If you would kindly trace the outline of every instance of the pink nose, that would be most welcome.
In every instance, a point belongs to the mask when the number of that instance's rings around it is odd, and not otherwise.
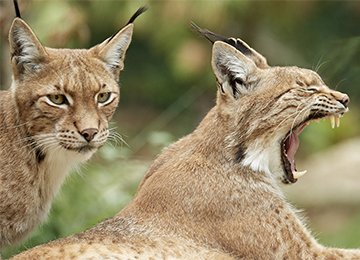
[[[90,142],[98,132],[98,129],[92,128],[87,129],[83,130],[80,134],[86,139],[86,141]]]
[[[344,94],[344,95],[341,101],[340,102],[346,107],[347,107],[350,101],[349,97],[347,96],[349,95]]]

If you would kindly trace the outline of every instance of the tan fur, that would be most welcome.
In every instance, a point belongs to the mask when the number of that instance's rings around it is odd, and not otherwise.
[[[99,148],[105,143],[109,134],[108,123],[115,111],[119,100],[118,76],[123,67],[124,54],[131,41],[133,25],[129,24],[112,38],[88,50],[53,49],[42,46],[27,24],[17,17],[13,23],[9,35],[12,59],[13,82],[9,90],[0,92],[0,248],[18,242],[31,232],[39,223],[45,219],[49,211],[52,199],[57,192],[69,169],[80,162],[85,162]],[[66,102],[57,105],[49,98],[65,98]],[[110,94],[109,99],[102,103],[100,96]]]
[[[217,104],[207,115],[194,132],[171,145],[157,158],[142,181],[133,200],[115,216],[84,232],[36,247],[20,254],[12,259],[218,259],[270,259],[274,260],[339,259],[360,259],[360,251],[326,248],[318,244],[301,222],[291,206],[285,200],[278,185],[296,181],[292,173],[287,171],[281,155],[283,142],[287,135],[297,131],[302,124],[316,118],[342,114],[347,111],[348,96],[329,89],[314,71],[293,67],[269,67],[263,57],[250,48],[244,54],[227,43],[219,42],[214,43],[212,65],[218,84]]]

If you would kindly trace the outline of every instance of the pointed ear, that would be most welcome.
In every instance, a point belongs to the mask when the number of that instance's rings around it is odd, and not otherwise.
[[[212,59],[212,65],[213,71],[217,79],[218,86],[220,91],[225,95],[229,95],[236,99],[241,95],[249,93],[252,81],[250,76],[255,72],[259,70],[253,61],[232,46],[226,43],[220,41],[216,41],[213,46]]]
[[[229,38],[226,42],[234,47],[247,57],[251,59],[256,65],[259,68],[265,69],[270,67],[269,66],[267,63],[266,58],[252,48],[243,41],[241,39]]]
[[[117,78],[119,73],[124,67],[124,63],[125,53],[129,46],[131,41],[133,30],[133,24],[129,24],[117,33],[99,45],[98,48],[100,50],[98,54],[100,58],[104,61],[109,68],[114,71]]]
[[[15,77],[29,72],[36,72],[42,68],[42,63],[46,57],[46,53],[44,48],[37,38],[33,31],[31,29],[23,20],[19,18],[15,18],[11,27],[9,34],[9,38],[11,54],[11,58],[14,75]]]

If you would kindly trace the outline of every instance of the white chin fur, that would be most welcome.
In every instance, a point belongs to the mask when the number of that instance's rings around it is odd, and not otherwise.
[[[96,150],[90,151],[85,153],[81,153],[74,151],[68,150],[62,147],[56,147],[47,150],[45,155],[44,160],[40,165],[40,174],[47,176],[45,185],[48,198],[53,198],[59,189],[71,167],[75,166],[78,163],[84,162],[89,159]],[[50,207],[50,202],[48,206]]]
[[[279,143],[277,142],[269,143],[268,141],[267,143],[260,139],[254,143],[246,149],[246,154],[244,158],[241,163],[245,166],[250,167],[253,171],[257,171],[264,172],[273,178],[277,180],[282,180],[283,174],[283,169],[280,156]]]
[[[46,152],[45,161],[47,164],[49,168],[57,169],[63,169],[67,171],[73,166],[78,163],[84,162],[88,160],[93,154],[96,150],[97,149],[94,149],[90,151],[84,152],[80,152],[66,149],[62,147],[57,147],[53,149],[48,149]]]

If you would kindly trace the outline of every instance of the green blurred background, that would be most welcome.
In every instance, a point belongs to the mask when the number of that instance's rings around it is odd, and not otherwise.
[[[121,100],[111,126],[121,135],[127,144],[108,143],[84,166],[70,174],[60,193],[55,200],[47,222],[42,224],[23,244],[1,250],[5,259],[26,248],[87,229],[104,219],[112,216],[128,203],[151,162],[164,146],[191,132],[214,104],[216,89],[215,79],[211,70],[211,44],[188,27],[190,21],[221,35],[241,38],[267,58],[270,65],[295,65],[317,70],[331,88],[347,93],[351,99],[350,110],[341,121],[341,127],[331,130],[329,122],[313,123],[301,135],[301,146],[296,156],[299,168],[315,167],[313,171],[284,192],[297,207],[305,209],[305,214],[309,219],[309,226],[321,243],[329,246],[350,247],[360,247],[360,171],[357,164],[360,160],[360,104],[360,1],[354,1],[105,1],[45,1],[19,0],[22,16],[45,46],[63,48],[88,48],[103,41],[123,27],[134,12],[142,5],[147,5],[151,8],[135,21],[134,36],[125,60],[125,69],[120,74]],[[11,84],[11,73],[7,36],[14,14],[11,0],[0,0],[1,39],[0,44],[0,88],[7,89]],[[315,179],[329,163],[335,166],[327,169],[325,178]],[[326,181],[339,179],[334,186]],[[351,180],[349,184],[342,179]],[[342,171],[336,170],[336,164]]]

